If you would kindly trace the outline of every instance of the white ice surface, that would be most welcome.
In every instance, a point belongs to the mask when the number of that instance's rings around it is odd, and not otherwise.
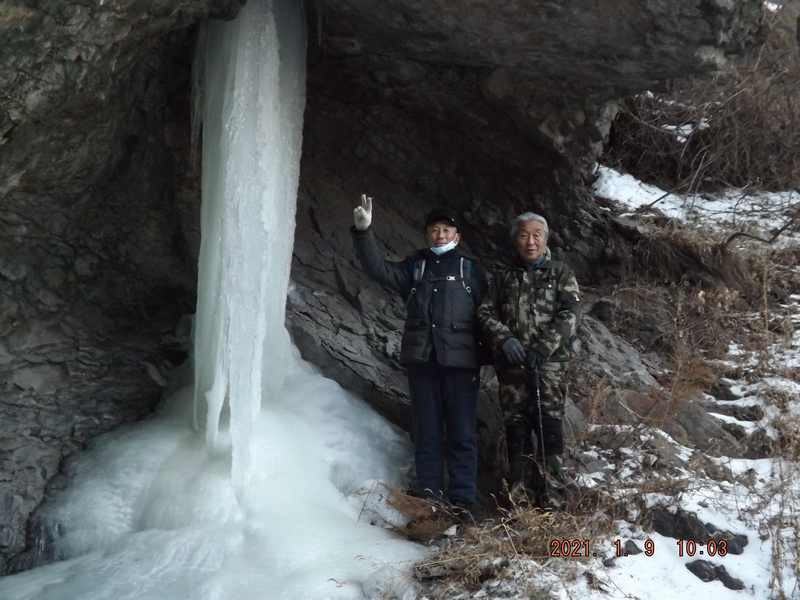
[[[261,0],[247,5],[234,22],[211,21],[205,47],[203,134],[202,221],[195,342],[195,411],[198,428],[204,427],[209,446],[217,446],[221,430],[228,427],[233,448],[232,471],[237,487],[244,488],[251,473],[250,436],[255,415],[281,387],[290,351],[284,321],[293,243],[305,96],[305,30],[301,4],[287,0]]]
[[[391,486],[400,484],[400,466],[411,461],[407,439],[365,405],[298,360],[289,372],[283,388],[253,424],[252,459],[258,468],[238,501],[230,475],[230,452],[208,452],[202,437],[190,430],[192,389],[186,386],[172,397],[154,419],[104,436],[76,462],[70,487],[45,508],[43,515],[57,555],[64,560],[0,580],[0,597],[4,600],[185,600],[223,600],[378,597],[389,589],[400,596],[409,584],[409,567],[426,553],[423,548],[402,540],[385,528],[370,525],[362,512],[379,480]]]

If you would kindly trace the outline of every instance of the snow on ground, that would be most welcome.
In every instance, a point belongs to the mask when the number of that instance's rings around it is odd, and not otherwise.
[[[686,143],[691,135],[696,131],[706,129],[710,126],[707,119],[703,118],[699,123],[686,123],[679,125],[661,125],[661,128],[674,134],[679,143]]]
[[[629,211],[643,210],[651,205],[670,218],[720,231],[736,231],[741,230],[768,238],[787,221],[789,209],[800,207],[800,191],[758,193],[745,190],[729,190],[719,194],[692,194],[684,195],[673,193],[640,181],[631,175],[600,165],[597,170],[598,178],[593,186],[595,195],[615,201],[627,207]],[[776,243],[783,245],[800,245],[800,232],[796,231],[781,236]]]
[[[598,557],[573,562],[552,558],[536,565],[546,574],[541,581],[552,581],[553,572],[559,574],[551,588],[550,598],[666,600],[693,597],[710,597],[723,600],[780,598],[777,588],[782,589],[785,598],[800,598],[797,576],[797,541],[800,536],[800,481],[798,465],[782,459],[741,459],[705,457],[726,474],[719,482],[689,468],[693,452],[660,433],[673,446],[684,465],[672,474],[684,484],[677,493],[654,492],[646,495],[648,507],[661,506],[695,513],[702,523],[712,523],[718,529],[748,537],[742,553],[711,557],[705,540],[696,540],[695,557],[688,556],[687,540],[683,540],[683,557],[679,541],[619,520],[615,528],[619,541],[633,540],[642,549],[647,538],[654,544],[651,552],[605,560],[615,555],[614,538],[597,541],[593,551]],[[652,207],[673,219],[722,234],[740,230],[767,238],[785,223],[789,209],[800,202],[798,192],[753,194],[738,190],[712,195],[674,195],[607,167],[599,167],[594,194],[616,202],[623,216],[641,215]],[[712,414],[722,421],[738,425],[748,432],[764,429],[772,438],[779,435],[771,425],[777,418],[800,417],[800,383],[784,375],[800,366],[800,332],[795,331],[788,341],[773,344],[769,350],[772,374],[758,378],[722,381],[737,398],[718,401],[711,396],[707,400],[732,407],[761,407],[765,416],[759,421],[746,421],[724,414]],[[623,500],[628,492],[623,484],[656,476],[643,470],[642,452],[626,446],[614,449],[597,449],[582,453],[585,459],[607,460],[606,466],[579,476],[580,485],[591,488],[608,483],[609,474],[618,483],[613,495]],[[705,582],[686,569],[687,564],[700,559],[710,561],[743,583],[743,590],[731,590],[718,580]],[[755,353],[732,344],[725,365],[754,368],[760,363]],[[780,307],[796,326],[800,321],[800,294],[793,294],[789,303]],[[784,247],[800,245],[800,237],[795,232],[778,240]],[[633,435],[632,427],[613,427],[617,436]],[[773,397],[777,393],[789,400],[786,406],[776,407]],[[637,516],[639,510],[632,510],[628,518]]]
[[[629,532],[621,525],[619,535],[631,534],[633,539],[648,537],[654,541],[656,550],[651,557],[644,554],[616,559],[614,567],[600,571],[603,591],[586,588],[571,595],[583,599],[634,598],[642,600],[696,597],[712,597],[716,600],[750,598],[800,598],[797,543],[800,538],[800,479],[798,465],[781,459],[750,459],[711,458],[730,473],[731,482],[698,479],[670,503],[689,511],[720,529],[747,535],[748,542],[742,554],[710,558],[706,546],[696,546],[705,556],[679,557],[677,541],[651,532]],[[768,238],[787,221],[791,209],[796,210],[800,202],[800,192],[751,193],[737,189],[714,195],[684,195],[672,194],[607,167],[599,166],[594,195],[615,201],[628,217],[652,206],[670,218],[721,233],[743,230]],[[756,404],[765,409],[766,417],[760,422],[746,422],[723,414],[714,414],[721,420],[737,424],[749,430],[759,427],[766,429],[778,416],[800,418],[800,382],[778,374],[800,367],[800,294],[792,294],[789,303],[781,307],[796,328],[788,341],[773,344],[769,350],[770,363],[775,374],[752,381],[724,381],[738,398],[724,403],[745,406]],[[719,581],[703,582],[685,568],[686,563],[701,557],[725,567],[729,574],[743,581],[744,590],[730,590]],[[732,343],[727,363],[752,367],[758,362],[752,353]],[[775,243],[784,247],[800,246],[800,233],[788,231]],[[770,395],[776,391],[789,400],[784,408],[776,407]],[[598,567],[586,565],[597,575]],[[779,586],[784,596],[775,591]]]

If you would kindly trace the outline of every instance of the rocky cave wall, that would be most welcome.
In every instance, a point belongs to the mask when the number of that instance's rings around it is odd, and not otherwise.
[[[198,187],[183,177],[188,159],[189,77],[193,43],[189,26],[210,15],[232,15],[238,2],[166,1],[160,2],[5,2],[0,5],[0,274],[0,574],[8,568],[8,560],[25,547],[27,518],[41,501],[47,484],[58,473],[61,461],[100,433],[149,414],[158,402],[166,368],[185,357],[185,342],[173,336],[180,315],[193,312],[196,265]]]
[[[726,53],[746,46],[758,29],[760,2],[695,0],[556,3],[530,0],[503,4],[476,0],[453,2],[324,0],[307,2],[310,40],[308,96],[295,251],[287,323],[303,356],[400,425],[407,421],[407,390],[397,355],[403,311],[401,301],[366,279],[353,261],[349,230],[353,204],[363,191],[376,197],[376,230],[389,255],[400,258],[422,243],[421,220],[431,205],[446,205],[464,216],[466,246],[489,263],[506,248],[507,219],[524,209],[539,210],[552,221],[554,245],[588,282],[623,258],[628,243],[591,203],[586,179],[614,113],[614,99],[671,77],[710,70]],[[194,24],[210,16],[229,17],[236,13],[237,0],[112,0],[99,4],[34,0],[0,5],[0,81],[0,508],[0,572],[28,567],[32,556],[10,560],[35,540],[25,526],[53,479],[63,459],[101,432],[148,414],[158,400],[165,370],[184,356],[187,339],[175,330],[181,316],[193,310],[198,239],[199,185],[190,150],[189,87]],[[491,465],[497,415],[488,394],[481,414],[482,454]],[[628,349],[590,319],[583,335],[591,345],[617,349],[623,361]],[[634,364],[635,385],[653,382]]]

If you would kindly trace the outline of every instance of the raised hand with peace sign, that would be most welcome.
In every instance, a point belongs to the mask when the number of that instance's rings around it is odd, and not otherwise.
[[[360,231],[365,231],[370,227],[372,220],[372,198],[363,194],[361,196],[361,204],[355,208],[353,212],[354,224],[355,228]]]

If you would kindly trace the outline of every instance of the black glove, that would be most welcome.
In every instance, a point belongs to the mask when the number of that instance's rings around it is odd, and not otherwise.
[[[534,370],[538,371],[546,361],[537,351],[533,350],[527,355],[527,362],[529,367]]]
[[[523,365],[526,361],[526,352],[520,341],[514,337],[509,337],[502,345],[502,350],[509,364],[514,365]]]

